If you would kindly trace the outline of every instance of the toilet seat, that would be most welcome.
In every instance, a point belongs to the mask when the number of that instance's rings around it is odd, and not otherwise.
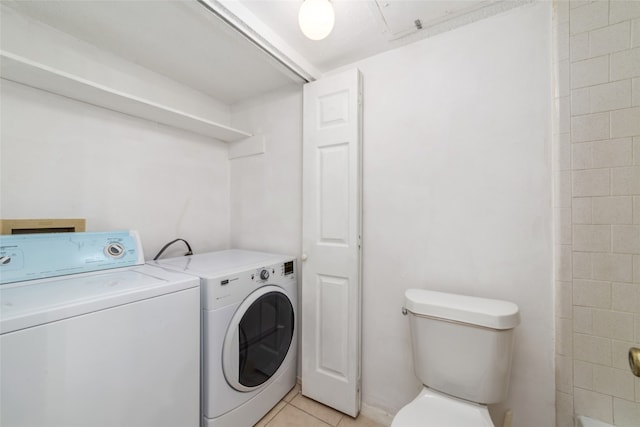
[[[402,408],[393,419],[391,427],[458,427],[462,426],[469,427],[494,427],[486,406],[464,401],[438,393],[428,388],[424,387],[420,394],[410,403]]]

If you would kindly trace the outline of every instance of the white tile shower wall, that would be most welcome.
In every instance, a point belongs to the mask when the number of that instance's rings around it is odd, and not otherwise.
[[[640,426],[640,382],[631,374],[626,360],[629,347],[640,346],[640,252],[640,168],[637,163],[640,158],[640,114],[638,89],[640,74],[640,1],[573,1],[568,4],[568,27],[558,16],[566,15],[567,1],[556,2],[556,49],[564,52],[561,31],[568,31],[570,39],[569,50],[570,67],[555,67],[557,73],[570,73],[556,78],[559,83],[570,81],[571,91],[570,137],[571,145],[571,175],[559,175],[561,179],[570,179],[571,204],[562,208],[571,210],[572,232],[571,253],[572,265],[571,280],[564,275],[560,286],[556,285],[556,298],[565,301],[569,292],[572,296],[573,311],[563,306],[562,312],[555,312],[559,339],[556,348],[556,375],[557,381],[556,426],[573,426],[573,415],[584,415],[620,426]],[[555,242],[565,242],[565,234],[556,231]],[[565,165],[555,159],[554,170],[561,171]],[[567,213],[556,210],[556,221],[560,221]],[[572,322],[572,332],[567,333],[567,318]],[[567,341],[573,344],[570,352],[566,348]],[[564,262],[556,255],[556,263]],[[571,362],[565,359],[571,352]],[[559,182],[560,187],[568,184]]]

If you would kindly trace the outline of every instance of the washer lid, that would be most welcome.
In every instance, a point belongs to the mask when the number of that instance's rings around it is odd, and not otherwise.
[[[427,389],[423,389],[423,392],[415,399],[399,411],[394,418],[391,427],[409,427],[425,425],[430,425],[440,427],[494,427],[486,407],[466,402],[450,397],[445,397],[432,392]]]
[[[199,286],[199,280],[194,277],[149,266],[142,266],[80,275],[29,281],[0,287],[0,333],[2,334],[101,310]]]
[[[502,330],[515,328],[519,323],[519,310],[517,305],[511,302],[468,296],[418,289],[410,289],[405,292],[405,306],[407,310],[415,314],[434,317]]]

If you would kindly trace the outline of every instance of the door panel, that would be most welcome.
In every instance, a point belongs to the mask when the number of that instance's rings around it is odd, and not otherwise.
[[[333,245],[348,246],[349,230],[349,222],[343,219],[348,218],[349,208],[349,148],[348,143],[318,148],[318,180],[319,194],[318,207],[319,211],[318,218],[319,222],[317,226],[320,232],[318,243],[324,245]]]
[[[304,85],[303,154],[303,238],[302,301],[302,393],[307,396],[352,416],[357,416],[360,406],[360,335],[361,264],[360,255],[361,223],[361,81],[359,70],[351,70]]]
[[[349,370],[348,349],[348,331],[343,327],[348,321],[347,305],[349,282],[348,278],[327,276],[318,274],[317,279],[318,300],[319,306],[316,320],[319,326],[320,350],[318,357],[318,369],[323,373],[334,377],[347,383]]]

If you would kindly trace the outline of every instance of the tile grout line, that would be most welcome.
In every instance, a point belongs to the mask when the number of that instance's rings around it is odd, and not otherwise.
[[[265,425],[265,427],[268,427],[275,418],[281,413],[283,409],[287,406],[288,402],[287,403],[284,399],[279,402],[279,403],[282,402],[286,403],[274,414],[273,415]],[[276,405],[277,407],[277,404]],[[274,407],[275,409],[275,406]]]
[[[308,412],[303,409],[298,407],[292,403],[295,398],[299,395],[302,396],[301,392],[298,392],[296,396],[294,396],[289,402],[285,402],[289,405],[309,415],[327,425],[333,427],[337,427],[343,419],[344,415],[340,414],[340,417],[335,425],[333,425],[326,421]],[[314,401],[313,402],[321,405],[321,403]]]
[[[338,425],[334,426],[333,426],[327,422],[308,412],[294,405],[290,402],[287,402],[287,405],[289,405],[298,410],[314,418],[319,421],[328,426],[335,427]]]

